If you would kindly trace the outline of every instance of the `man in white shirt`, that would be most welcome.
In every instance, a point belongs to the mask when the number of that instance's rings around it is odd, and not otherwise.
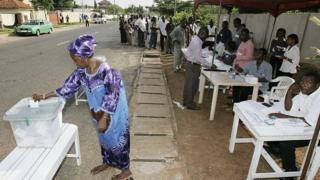
[[[283,61],[279,72],[281,76],[287,76],[291,77],[295,74],[297,73],[297,67],[299,66],[300,58],[300,51],[298,46],[299,40],[298,36],[295,34],[290,34],[287,38],[287,42],[288,46],[285,51],[284,56],[280,58],[284,60]]]
[[[320,113],[319,103],[320,105],[320,76],[318,72],[311,72],[304,75],[299,83],[296,83],[291,86],[288,91],[285,100],[285,109],[291,113],[287,115],[280,113],[274,113],[270,114],[270,117],[275,118],[299,118],[303,120],[308,124],[315,127]],[[296,171],[297,169],[295,162],[295,148],[298,147],[307,146],[309,143],[309,141],[282,141],[284,142],[279,142],[278,147],[280,151],[280,156],[282,160],[283,168],[287,171]]]
[[[146,30],[146,25],[142,15],[139,15],[139,18],[136,20],[135,25],[136,26],[138,27],[138,46],[141,47],[145,47],[144,38],[144,34]]]
[[[165,40],[167,39],[167,35],[166,28],[167,23],[168,23],[164,16],[162,16],[160,22],[159,20],[160,35],[160,43],[161,51],[164,51]]]
[[[203,56],[202,58],[202,45],[205,40],[208,36],[208,30],[205,26],[199,30],[198,36],[197,34],[191,41],[185,53],[186,63],[185,68],[186,66],[185,81],[183,96],[183,105],[187,107],[188,109],[193,110],[198,110],[200,109],[193,100],[196,93],[198,89],[199,82],[199,78],[201,71],[201,66],[209,67],[210,69],[211,65]]]
[[[192,37],[194,37],[198,34],[201,27],[201,23],[199,19],[197,19],[192,25],[191,24],[193,33]]]
[[[214,23],[212,19],[211,19],[208,26],[207,26],[209,33],[209,35],[207,39],[205,40],[208,41],[213,42],[215,41],[215,37],[217,29],[215,25],[214,27]]]

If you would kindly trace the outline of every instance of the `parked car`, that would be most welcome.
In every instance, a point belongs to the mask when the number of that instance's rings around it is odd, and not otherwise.
[[[98,24],[102,24],[103,22],[102,15],[96,14],[94,14],[93,19],[93,23]]]
[[[51,23],[45,20],[31,20],[15,28],[15,30],[16,34],[21,35],[34,35],[38,36],[41,34],[47,33],[49,34],[53,31],[53,27]]]
[[[103,22],[106,23],[109,21],[112,21],[113,17],[113,15],[103,15],[102,18]]]

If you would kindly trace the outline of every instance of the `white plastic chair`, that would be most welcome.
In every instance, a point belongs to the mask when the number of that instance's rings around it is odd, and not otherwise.
[[[75,104],[78,105],[80,101],[81,102],[87,102],[87,101],[86,97],[80,98],[83,96],[85,96],[85,91],[83,90],[78,91],[80,92],[76,92],[74,96],[75,100]]]
[[[265,99],[269,99],[276,100],[280,101],[284,99],[289,88],[295,81],[295,80],[289,77],[285,76],[280,76],[275,79],[274,79],[270,82],[278,82],[278,85],[274,87],[271,88],[271,91],[266,92],[262,95],[260,96],[263,97]]]

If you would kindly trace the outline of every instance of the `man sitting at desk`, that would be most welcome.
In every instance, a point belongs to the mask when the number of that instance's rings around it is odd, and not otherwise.
[[[304,120],[308,124],[315,127],[320,113],[319,102],[320,104],[320,77],[319,73],[315,72],[311,72],[304,75],[299,83],[294,83],[289,89],[286,95],[285,102],[285,110],[289,111],[291,115],[287,115],[280,113],[273,113],[268,116],[275,118],[300,118]],[[304,141],[284,141],[282,142],[269,144],[271,149],[270,150],[276,151],[276,148],[278,148],[282,160],[283,168],[287,171],[297,171],[296,163],[295,150],[296,147],[301,147],[309,145],[309,139]],[[289,177],[285,179],[290,179]]]
[[[187,107],[187,109],[194,110],[198,110],[200,109],[196,104],[194,101],[194,97],[198,89],[199,83],[199,78],[201,71],[201,65],[208,67],[212,66],[210,65],[212,64],[207,61],[206,61],[204,57],[202,57],[202,47],[203,43],[208,36],[208,30],[205,26],[199,30],[199,31],[197,36],[193,37],[185,53],[185,58],[187,59],[185,67],[186,67],[185,80],[184,90],[183,95],[183,105]]]
[[[272,79],[272,66],[267,62],[265,60],[267,53],[267,51],[263,48],[261,48],[256,51],[256,60],[250,62],[242,68],[238,65],[235,66],[236,71],[237,71],[241,73],[252,75],[258,78],[258,81],[263,85],[260,87],[260,91],[263,92],[267,91],[269,87],[269,83]],[[251,87],[235,87],[237,86],[233,87],[233,103],[241,102],[242,101],[247,100],[249,95],[252,94],[253,88]]]

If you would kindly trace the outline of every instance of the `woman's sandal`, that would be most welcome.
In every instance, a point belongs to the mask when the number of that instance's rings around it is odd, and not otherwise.
[[[97,166],[92,169],[91,172],[92,175],[95,175],[110,168],[111,167],[105,164],[103,164],[98,166]]]
[[[113,180],[133,180],[132,174],[130,170],[126,172],[120,172],[122,173],[113,176],[112,179]]]

